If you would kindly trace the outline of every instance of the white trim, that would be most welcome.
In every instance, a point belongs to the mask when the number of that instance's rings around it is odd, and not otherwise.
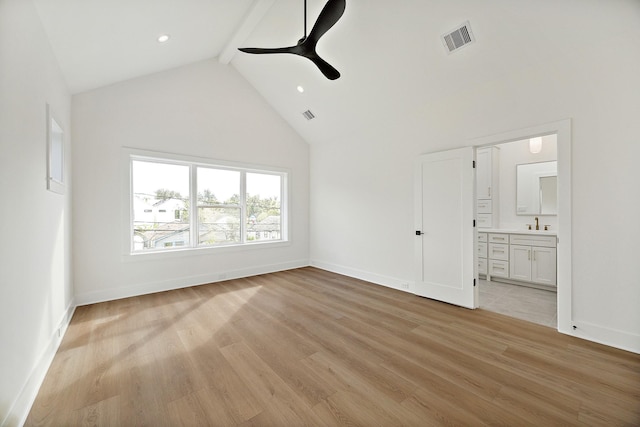
[[[25,422],[44,380],[48,370],[60,345],[72,318],[76,307],[75,300],[72,299],[59,321],[56,328],[52,333],[47,344],[43,350],[21,390],[13,403],[4,420],[0,420],[0,425],[5,426],[14,424],[13,420],[19,420],[15,425],[22,426]]]
[[[572,130],[571,118],[559,121],[548,123],[470,140],[468,144],[477,147],[505,143],[553,134],[557,134],[558,186],[558,243],[557,247],[558,263],[557,291],[558,295],[558,331],[565,334],[577,336],[572,327],[572,230],[572,174],[571,170],[572,162],[571,156],[572,136]]]
[[[190,248],[188,247],[177,247],[177,249],[167,250],[158,249],[154,251],[123,254],[121,257],[121,262],[125,263],[153,261],[211,255],[234,252],[243,252],[255,250],[269,250],[281,247],[292,246],[292,241],[279,241],[264,241],[241,244],[232,244],[216,246],[206,246]]]
[[[178,278],[123,286],[116,288],[105,290],[76,294],[77,306],[86,305],[108,301],[184,288],[223,281],[288,270],[309,266],[309,261],[305,259],[281,263],[257,266],[236,270],[219,271],[212,273],[182,277]]]
[[[619,348],[628,351],[640,354],[640,334],[636,334],[629,332],[604,327],[587,322],[575,321],[572,325],[576,327],[572,334],[577,337],[596,342],[605,345]]]
[[[310,265],[317,268],[335,273],[369,282],[374,284],[379,285],[409,293],[413,293],[413,285],[410,281],[372,273],[365,271],[331,263],[317,260],[313,260]]]

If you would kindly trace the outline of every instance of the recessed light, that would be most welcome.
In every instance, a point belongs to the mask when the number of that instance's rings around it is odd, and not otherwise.
[[[159,43],[163,43],[167,42],[170,38],[171,37],[167,34],[160,34],[162,35],[158,36],[157,40]]]
[[[304,92],[304,88],[303,87],[299,85],[298,87],[297,85],[297,88],[298,92],[302,93]]]

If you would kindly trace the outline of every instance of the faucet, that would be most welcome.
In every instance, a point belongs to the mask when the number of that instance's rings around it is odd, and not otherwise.
[[[538,217],[533,218],[535,219],[535,229],[538,230],[539,230],[539,221]]]

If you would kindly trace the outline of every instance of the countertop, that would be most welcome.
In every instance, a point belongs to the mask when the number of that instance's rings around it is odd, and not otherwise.
[[[557,232],[550,230],[546,231],[544,230],[538,230],[518,229],[502,229],[482,228],[478,228],[478,232],[491,233],[516,234],[525,234],[538,235],[553,236],[557,236]]]

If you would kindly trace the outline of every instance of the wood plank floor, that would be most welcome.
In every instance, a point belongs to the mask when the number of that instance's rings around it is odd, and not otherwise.
[[[553,329],[482,310],[467,310],[313,268],[305,268],[104,303],[78,307],[25,425],[76,426],[172,426],[217,425],[224,426],[379,425],[388,426],[471,425],[545,426],[560,425],[640,425],[640,356],[559,334]]]

